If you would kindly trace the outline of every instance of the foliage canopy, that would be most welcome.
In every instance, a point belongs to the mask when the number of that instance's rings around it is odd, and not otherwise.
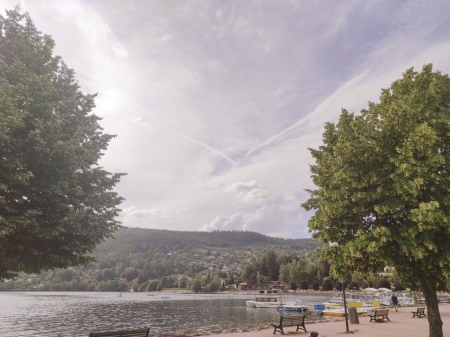
[[[322,147],[310,150],[316,162],[311,167],[313,182],[319,188],[310,192],[311,198],[301,206],[308,210],[316,210],[315,215],[309,220],[309,228],[321,241],[336,243],[324,251],[322,257],[330,261],[335,272],[342,277],[347,271],[376,272],[387,266],[393,266],[401,277],[424,292],[428,307],[431,336],[442,336],[441,322],[436,300],[436,290],[449,288],[450,270],[450,78],[438,71],[434,73],[431,64],[424,66],[421,73],[410,69],[403,74],[403,78],[392,83],[391,88],[382,90],[379,104],[371,103],[358,117],[343,110],[337,125],[326,123]]]
[[[120,227],[119,221],[114,220],[118,213],[117,207],[123,199],[111,190],[119,182],[121,174],[110,174],[96,164],[113,136],[103,133],[97,121],[101,119],[91,112],[94,107],[94,95],[86,95],[81,92],[74,76],[74,71],[66,66],[60,57],[51,55],[55,44],[50,36],[40,34],[27,14],[21,14],[18,7],[0,18],[0,280],[14,276],[19,271],[38,272],[42,269],[61,268],[72,265],[85,264],[94,258],[84,255],[93,251],[96,245]]]

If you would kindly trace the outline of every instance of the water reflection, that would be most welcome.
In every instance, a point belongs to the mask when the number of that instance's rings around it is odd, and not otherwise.
[[[148,296],[144,293],[123,293],[121,298],[115,293],[39,293],[28,292],[24,293],[0,293],[0,336],[88,336],[89,332],[95,331],[150,327],[152,333],[190,329],[223,330],[234,328],[240,329],[266,325],[279,319],[279,312],[273,309],[261,309],[247,308],[244,302],[252,296],[243,295],[169,294]],[[307,298],[302,296],[303,303],[318,303],[326,299],[319,297]]]

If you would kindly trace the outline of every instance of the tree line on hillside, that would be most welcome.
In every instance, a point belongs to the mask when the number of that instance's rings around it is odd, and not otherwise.
[[[330,275],[330,264],[325,260],[321,260],[319,256],[315,253],[301,256],[295,255],[283,255],[277,256],[272,250],[260,259],[251,264],[246,265],[239,279],[250,285],[267,284],[271,281],[280,281],[289,285],[290,289],[294,290],[298,289],[305,290],[309,289],[326,291],[346,289],[353,290],[358,290],[370,287],[384,287],[390,289],[393,287],[397,290],[404,290],[405,287],[400,280],[399,276],[394,272],[386,276],[380,276],[381,273],[371,273],[364,275],[357,273],[350,273],[346,275],[346,279],[343,283]]]
[[[239,284],[244,282],[250,285],[267,284],[271,281],[280,281],[288,284],[290,289],[294,290],[299,289],[305,290],[309,289],[329,291],[334,289],[338,290],[342,289],[342,282],[330,276],[330,267],[327,261],[320,260],[316,253],[302,254],[278,254],[273,251],[269,250],[253,262],[245,264],[241,272],[234,271],[229,273],[224,272],[219,269],[211,270],[200,264],[190,264],[186,267],[186,256],[180,255],[177,263],[168,255],[158,251],[152,252],[123,255],[119,253],[99,255],[99,262],[75,268],[46,271],[33,275],[22,275],[16,279],[0,284],[0,291],[24,291],[28,290],[51,291],[127,291],[144,292],[159,291],[165,289],[185,289],[197,292],[214,292],[220,290],[237,289]],[[354,291],[368,286],[385,287],[389,288],[393,286],[398,290],[405,289],[394,273],[389,279],[372,274],[363,277],[358,274],[348,274],[343,286]],[[206,251],[204,256],[212,256],[210,251]]]
[[[167,253],[171,251],[184,250],[191,250],[197,247],[222,248],[239,248],[257,245],[278,245],[290,249],[302,250],[305,252],[309,252],[323,245],[318,240],[310,239],[289,239],[275,238],[249,231],[224,231],[202,232],[176,231],[135,228],[123,228],[114,233],[115,239],[108,239],[97,247],[96,252],[129,251],[133,253],[145,252],[151,249],[158,249],[163,252]]]

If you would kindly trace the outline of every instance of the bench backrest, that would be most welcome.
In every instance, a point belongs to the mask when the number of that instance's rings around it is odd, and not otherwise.
[[[289,325],[300,325],[304,323],[304,320],[305,316],[303,315],[293,315],[291,316],[282,316],[281,318],[282,324],[286,326]]]
[[[417,308],[417,313],[424,313],[425,309],[425,307],[420,307],[422,308]]]
[[[95,332],[91,332],[89,336],[90,337],[148,337],[150,328],[145,328],[147,329],[139,329],[129,330],[115,331]]]
[[[388,314],[388,309],[376,309],[374,312],[375,316],[384,316]]]

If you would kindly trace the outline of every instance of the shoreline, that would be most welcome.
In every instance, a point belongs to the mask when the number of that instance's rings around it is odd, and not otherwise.
[[[352,324],[348,321],[349,332],[347,333],[345,319],[341,318],[330,321],[323,321],[307,322],[306,325],[307,332],[300,331],[296,332],[294,327],[284,328],[286,335],[294,335],[308,336],[310,332],[315,331],[321,337],[341,337],[346,334],[351,334],[356,336],[365,337],[393,336],[400,337],[416,337],[429,335],[429,327],[427,318],[413,318],[412,312],[422,306],[413,306],[409,307],[399,307],[398,312],[390,307],[388,316],[390,320],[382,323],[370,322],[370,316],[359,316],[359,324]],[[284,336],[278,332],[274,335],[273,330],[270,324],[275,322],[267,322],[267,324],[253,329],[243,329],[215,330],[209,331],[198,329],[150,334],[153,337],[188,337],[212,335],[220,335],[220,337],[265,337]],[[450,304],[441,304],[439,308],[443,325],[443,336],[450,336]]]
[[[176,293],[185,294],[206,294],[225,295],[229,294],[230,295],[254,295],[254,293],[250,291],[229,291],[207,292],[202,292],[196,293],[191,291],[181,290],[163,289],[160,293],[169,293],[178,294]],[[328,296],[332,297],[333,291],[299,291],[297,292],[284,292],[278,293],[282,296]],[[159,293],[157,292],[150,292],[153,293]]]

